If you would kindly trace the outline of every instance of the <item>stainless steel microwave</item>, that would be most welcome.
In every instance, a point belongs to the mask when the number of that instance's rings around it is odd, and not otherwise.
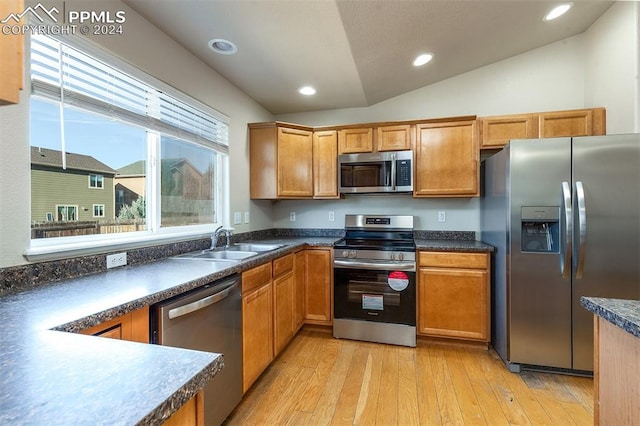
[[[396,193],[413,191],[413,151],[401,151],[370,153],[347,154],[339,155],[338,159],[339,173],[339,192],[343,194],[372,193]]]

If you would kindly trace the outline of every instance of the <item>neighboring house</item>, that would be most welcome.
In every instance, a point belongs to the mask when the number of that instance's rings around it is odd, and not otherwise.
[[[115,218],[114,199],[114,178],[116,171],[110,167],[90,156],[72,153],[66,153],[66,169],[63,169],[61,151],[31,146],[31,222],[56,221],[76,221],[107,220]]]
[[[212,210],[213,185],[211,184],[215,170],[209,169],[203,172],[199,171],[191,162],[183,158],[161,160],[161,199],[163,215],[169,223],[172,217],[179,217],[182,221],[186,215],[192,215],[196,210],[201,214]],[[142,160],[130,164],[117,170],[114,180],[115,186],[115,197],[116,217],[122,207],[130,204],[145,194],[146,179],[145,181],[146,162]]]
[[[146,184],[146,163],[143,159],[123,167],[117,170],[114,180],[115,198],[115,216],[117,217],[123,206],[130,205],[140,197],[144,197]]]

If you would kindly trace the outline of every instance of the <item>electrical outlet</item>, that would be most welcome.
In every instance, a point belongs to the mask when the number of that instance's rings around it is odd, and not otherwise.
[[[292,222],[295,222],[296,220],[296,213],[294,212],[290,212],[289,220]]]
[[[250,222],[250,215],[249,211],[245,211],[244,214],[244,222],[245,224],[249,224]]]
[[[234,225],[241,224],[242,220],[242,217],[241,212],[234,212]]]
[[[335,215],[334,211],[330,211],[329,214],[329,220],[330,222],[334,222],[335,220]]]
[[[438,222],[446,222],[446,212],[444,211],[438,211]]]
[[[107,268],[112,268],[120,266],[123,266],[127,264],[127,256],[126,252],[121,252],[123,253],[120,253],[108,255],[106,257]]]

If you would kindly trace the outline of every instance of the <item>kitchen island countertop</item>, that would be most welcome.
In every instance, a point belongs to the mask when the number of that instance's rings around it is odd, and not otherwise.
[[[640,339],[640,300],[632,300],[605,298],[586,297],[581,297],[581,303],[583,307],[634,336]]]

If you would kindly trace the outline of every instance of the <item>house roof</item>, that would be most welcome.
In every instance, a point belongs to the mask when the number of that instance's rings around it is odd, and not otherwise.
[[[116,171],[117,176],[146,175],[146,160],[140,160],[133,163],[127,165],[120,168]]]
[[[91,156],[67,152],[66,155],[66,165],[67,169],[71,169],[98,172],[105,174],[110,174],[114,175],[117,171]],[[62,151],[32,146],[31,149],[31,164],[51,167],[62,168]]]

